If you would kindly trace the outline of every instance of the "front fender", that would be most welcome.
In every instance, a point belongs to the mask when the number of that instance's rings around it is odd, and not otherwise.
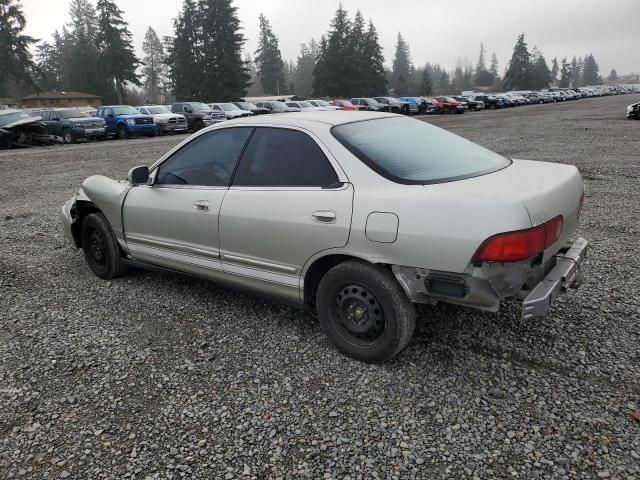
[[[122,220],[122,205],[126,196],[132,185],[127,182],[118,181],[104,176],[97,175],[89,177],[82,183],[82,187],[76,199],[76,202],[85,201],[90,202],[105,215],[120,243],[124,243],[124,234]]]

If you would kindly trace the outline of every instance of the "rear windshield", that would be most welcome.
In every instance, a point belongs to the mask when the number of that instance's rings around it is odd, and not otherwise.
[[[375,171],[395,182],[406,184],[423,184],[440,183],[478,176],[496,171],[510,165],[510,160],[452,133],[419,120],[401,117],[368,120],[336,126],[331,130],[334,136],[357,157]]]

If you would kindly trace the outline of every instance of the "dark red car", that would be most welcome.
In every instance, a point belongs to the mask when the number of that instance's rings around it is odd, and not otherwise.
[[[443,111],[446,113],[458,113],[463,114],[468,107],[459,102],[451,97],[443,96],[435,97],[435,99],[443,104]]]
[[[355,105],[352,104],[349,100],[341,99],[336,99],[329,101],[330,104],[340,108],[340,110],[349,111],[358,111],[359,107]]]

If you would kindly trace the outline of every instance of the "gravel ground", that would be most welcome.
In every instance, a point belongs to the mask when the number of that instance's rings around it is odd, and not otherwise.
[[[367,365],[342,356],[329,344],[315,319],[305,313],[191,279],[137,271],[118,281],[103,282],[91,274],[81,255],[67,245],[58,226],[57,209],[91,173],[123,178],[131,166],[150,162],[184,137],[145,139],[0,152],[0,385],[0,478],[154,479],[159,478],[343,478],[478,478],[640,478],[640,419],[633,416],[640,407],[640,257],[639,152],[640,122],[624,120],[624,106],[640,99],[635,95],[496,111],[433,117],[426,119],[509,156],[577,165],[586,179],[587,201],[579,233],[593,242],[582,288],[560,298],[547,319],[521,322],[517,306],[507,304],[498,315],[445,305],[419,310],[419,330],[406,352],[384,365]]]

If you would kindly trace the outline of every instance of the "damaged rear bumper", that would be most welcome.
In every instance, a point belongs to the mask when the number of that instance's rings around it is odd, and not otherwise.
[[[588,243],[582,237],[565,247],[556,255],[543,264],[529,261],[500,264],[485,263],[479,266],[472,266],[463,273],[456,273],[437,271],[405,266],[393,265],[391,270],[411,301],[415,303],[436,304],[441,301],[467,306],[486,311],[498,312],[501,300],[512,298],[525,298],[522,305],[522,319],[528,319],[546,315],[552,303],[559,294],[576,283],[581,265],[586,255]]]
[[[578,238],[565,253],[556,255],[556,263],[552,270],[534,287],[524,300],[522,304],[522,318],[526,320],[536,317],[542,317],[546,315],[552,303],[559,294],[576,283],[582,263],[586,257],[588,242],[583,238]]]

